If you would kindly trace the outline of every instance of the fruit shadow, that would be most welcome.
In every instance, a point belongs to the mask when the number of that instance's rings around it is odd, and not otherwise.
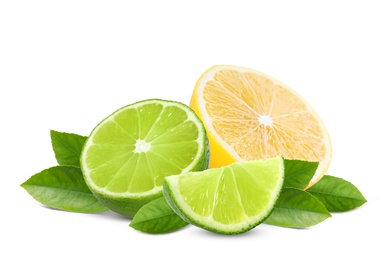
[[[190,227],[195,229],[193,232],[197,235],[211,238],[226,239],[245,238],[259,237],[266,236],[268,232],[267,232],[261,228],[256,227],[246,232],[238,234],[228,234],[230,235],[225,234],[221,234],[202,229],[203,228],[194,227]]]
[[[115,219],[113,220],[115,220],[127,222],[129,225],[129,222],[133,219],[119,214],[110,210],[107,211],[98,213],[92,213],[105,218]]]

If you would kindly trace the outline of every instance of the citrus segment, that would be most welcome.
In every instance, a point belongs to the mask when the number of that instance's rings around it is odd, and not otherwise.
[[[195,225],[214,232],[226,234],[233,234],[245,232],[261,223],[271,213],[273,206],[277,199],[283,183],[284,175],[284,163],[282,157],[275,157],[275,158],[252,161],[234,163],[226,167],[209,169],[201,172],[191,172],[184,174],[166,177],[163,183],[164,196],[175,212],[185,220]]]
[[[153,199],[162,195],[162,182],[164,177],[191,171],[202,170],[208,167],[209,156],[208,151],[209,147],[205,130],[201,122],[192,110],[187,106],[178,102],[152,99],[143,101],[129,105],[118,110],[98,124],[87,139],[81,155],[81,163],[83,174],[87,184],[93,193],[110,209],[126,216],[132,217],[141,206]]]
[[[220,65],[211,68],[202,75],[195,86],[190,105],[201,119],[205,126],[209,137],[211,150],[210,167],[220,167],[236,161],[243,161],[282,156],[287,159],[294,159],[320,162],[318,170],[308,186],[310,186],[323,176],[331,161],[331,143],[326,128],[319,117],[307,101],[294,91],[285,85],[269,76],[257,71],[241,67]]]

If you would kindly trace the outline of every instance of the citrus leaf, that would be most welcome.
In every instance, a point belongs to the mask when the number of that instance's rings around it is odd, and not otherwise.
[[[25,182],[20,185],[35,199],[46,206],[63,210],[77,212],[101,212],[109,210],[99,202],[93,195],[85,183],[80,169],[72,166],[56,166],[45,170],[32,176]]]
[[[283,188],[280,195],[270,216],[266,219],[265,223],[278,226],[296,228],[306,228],[318,224],[331,216],[323,204],[316,198],[307,192],[305,191],[293,188]]]
[[[305,189],[316,172],[319,162],[312,162],[297,160],[290,160],[284,159],[285,174],[284,187],[290,187],[300,189]]]
[[[188,223],[180,218],[171,208],[166,201],[164,197],[162,197],[148,203],[141,208],[136,214],[131,222],[129,226],[144,233],[157,234],[167,233],[175,231],[188,225]]]
[[[51,129],[50,133],[53,150],[57,161],[60,165],[67,165],[71,166],[80,167],[80,154],[87,137],[75,134],[62,132],[58,132]]]
[[[351,210],[360,206],[367,202],[367,201],[359,190],[351,183],[343,179],[332,176],[327,175],[322,177],[314,186],[310,187],[307,191],[319,199],[325,206],[330,212],[343,212]]]

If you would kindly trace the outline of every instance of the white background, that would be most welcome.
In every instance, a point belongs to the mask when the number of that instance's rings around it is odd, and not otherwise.
[[[0,236],[2,241],[0,259],[95,259],[182,259],[199,257],[205,259],[281,259],[286,256],[292,259],[391,259],[389,235],[390,231],[390,153],[391,71],[391,10],[386,1],[195,1],[130,1],[39,1],[6,1],[0,1],[0,75],[1,205]],[[333,141],[333,159],[328,174],[349,180],[359,188],[369,202],[355,211],[337,214],[317,226],[302,230],[262,225],[247,233],[235,236],[221,236],[192,226],[167,235],[147,235],[127,227],[130,221],[113,213],[95,214],[80,214],[48,209],[34,200],[19,185],[33,174],[56,164],[51,148],[49,129],[87,135],[99,121],[120,107],[147,98],[157,98],[177,100],[188,104],[196,80],[206,69],[217,64],[229,64],[249,67],[271,75],[297,91],[311,103],[326,125]]]

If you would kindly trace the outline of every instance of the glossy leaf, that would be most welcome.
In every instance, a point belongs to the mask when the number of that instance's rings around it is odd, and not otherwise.
[[[57,161],[60,165],[66,165],[71,166],[80,167],[80,154],[87,137],[74,134],[70,133],[58,132],[51,129],[50,133],[53,150]]]
[[[318,224],[331,216],[323,204],[316,198],[307,192],[305,191],[293,188],[283,188],[283,189],[270,216],[266,219],[265,223],[278,226],[296,228],[306,228]]]
[[[285,174],[284,187],[290,187],[295,188],[302,189],[306,188],[316,171],[319,163],[317,162],[312,162],[297,160],[289,160],[285,159],[284,162],[285,170]]]
[[[72,166],[56,166],[45,170],[32,176],[25,182],[21,185],[34,199],[47,206],[50,207],[63,210],[77,212],[101,212],[109,210],[97,200],[86,185],[80,169]]]
[[[182,228],[189,224],[180,218],[171,208],[166,201],[164,197],[162,197],[152,201],[145,205],[138,211],[129,225],[135,229],[141,231],[145,233],[155,234],[159,234],[172,232]]]
[[[351,183],[343,179],[332,176],[325,175],[314,186],[310,187],[307,191],[319,199],[325,206],[330,212],[343,212],[351,210],[358,207],[362,205],[367,201],[359,190]]]

